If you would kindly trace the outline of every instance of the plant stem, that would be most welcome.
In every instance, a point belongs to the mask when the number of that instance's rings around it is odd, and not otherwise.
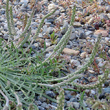
[[[9,33],[8,43],[9,42],[12,35],[11,24],[10,24],[9,11],[9,0],[7,0],[6,5],[6,15],[8,27]]]
[[[35,39],[37,38],[41,28],[43,24],[45,19],[52,15],[54,13],[56,13],[54,12],[58,9],[56,8],[55,10],[48,14],[44,17],[39,25],[37,30],[34,36],[33,35],[33,39],[30,44],[25,51],[26,52],[32,45]]]
[[[16,33],[14,25],[13,17],[12,6],[10,8],[10,15],[11,21],[12,33],[14,35],[16,35]]]

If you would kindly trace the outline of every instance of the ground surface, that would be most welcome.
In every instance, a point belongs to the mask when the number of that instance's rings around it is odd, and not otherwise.
[[[65,65],[66,69],[65,71],[63,70],[64,73],[67,74],[73,73],[86,63],[91,53],[96,40],[99,33],[102,33],[102,37],[99,50],[92,65],[88,68],[88,70],[83,73],[84,77],[75,80],[75,82],[78,82],[83,84],[87,84],[96,82],[98,78],[98,75],[102,75],[104,74],[103,69],[104,65],[106,67],[110,67],[110,1],[104,0],[99,0],[96,2],[88,2],[82,1],[74,2],[74,0],[57,0],[53,0],[53,2],[50,0],[43,0],[41,1],[37,1],[36,7],[36,11],[33,19],[32,20],[31,26],[32,32],[31,36],[32,38],[35,33],[37,28],[42,18],[51,11],[51,9],[57,6],[59,9],[53,15],[46,19],[44,24],[38,37],[34,43],[33,44],[32,48],[39,52],[44,46],[44,41],[46,44],[46,51],[47,51],[44,57],[47,58],[51,53],[56,44],[58,43],[67,30],[70,22],[70,20],[72,9],[73,6],[76,5],[76,15],[74,25],[71,36],[67,45],[64,49],[60,57],[60,58],[65,60],[66,61]],[[18,37],[21,33],[23,30],[23,23],[22,18],[23,20],[25,13],[29,17],[32,10],[34,0],[29,3],[26,1],[21,0],[21,1],[17,0],[17,2],[13,2],[13,7],[14,11],[13,12],[14,16],[15,28],[17,31],[17,35],[14,39],[18,38]],[[110,74],[109,77],[107,81],[103,84],[102,93],[100,94],[99,95],[97,89],[89,90],[85,90],[85,93],[83,103],[85,107],[87,110],[91,110],[92,106],[95,102],[95,98],[98,93],[98,100],[103,102],[104,101],[109,105],[110,105],[110,101],[106,99],[106,95],[109,96],[110,92]],[[65,90],[65,110],[70,106],[76,110],[82,109],[80,103],[80,98],[82,90],[80,90],[80,92]],[[1,37],[7,40],[8,36],[8,30],[6,20],[5,11],[4,6],[5,8],[5,4],[3,1],[3,3],[0,7],[0,37]],[[46,98],[44,97],[36,96],[35,100],[35,104],[38,106],[39,110],[54,110],[57,105],[57,103],[52,102],[48,103]],[[45,92],[46,94],[47,95],[53,98],[57,98],[57,94],[53,91],[51,90]],[[98,109],[104,110],[105,105],[104,104],[100,104]],[[68,84],[67,88],[76,89],[77,91],[77,87],[72,86]],[[56,38],[51,39],[51,35],[54,31],[55,32],[55,36]],[[87,102],[87,99],[94,100],[91,104]],[[25,43],[23,48],[27,48],[28,44],[26,43]],[[37,54],[33,53],[32,55],[33,57]]]

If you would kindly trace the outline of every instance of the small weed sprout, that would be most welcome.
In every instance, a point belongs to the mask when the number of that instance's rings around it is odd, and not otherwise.
[[[59,37],[55,35],[55,32],[54,32],[50,35],[51,41],[52,44],[56,44],[57,42],[57,38]]]

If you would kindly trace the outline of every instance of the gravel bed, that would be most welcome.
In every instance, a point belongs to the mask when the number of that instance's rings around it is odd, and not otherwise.
[[[67,68],[67,71],[65,71],[65,74],[73,73],[74,72],[83,66],[88,60],[91,54],[94,44],[95,43],[97,39],[97,35],[101,32],[103,37],[102,37],[99,50],[95,58],[95,61],[87,70],[83,73],[84,77],[74,80],[74,82],[76,82],[84,84],[90,84],[97,81],[98,77],[98,75],[102,75],[104,74],[103,69],[104,66],[109,66],[110,69],[110,4],[109,4],[103,0],[97,0],[98,6],[99,7],[96,12],[98,16],[95,16],[95,13],[91,11],[96,9],[93,5],[89,6],[85,6],[85,8],[81,8],[81,0],[77,0],[78,5],[77,3],[76,15],[73,30],[72,28],[72,33],[68,43],[64,49],[60,56],[66,61],[65,67]],[[56,7],[57,6],[59,8],[53,15],[46,19],[45,20],[44,24],[38,37],[34,42],[31,48],[40,53],[40,50],[43,50],[44,44],[45,41],[46,45],[46,51],[45,58],[46,58],[51,55],[52,50],[66,32],[68,28],[70,21],[70,17],[69,12],[75,3],[73,0],[69,0],[72,2],[66,2],[71,5],[69,6],[71,7],[66,6],[65,0],[61,2],[60,0],[43,0],[37,1],[39,0],[33,0],[33,2],[36,2],[37,7],[36,11],[32,20],[31,27],[32,31],[31,38],[32,40],[34,35],[42,18],[51,11],[52,7]],[[25,14],[29,17],[31,13],[32,9],[32,3],[27,0],[16,0],[13,4],[13,16],[15,24],[15,28],[18,36],[14,36],[14,40],[15,38],[16,40],[23,30],[22,26],[23,22],[22,20]],[[98,95],[100,101],[106,100],[106,95],[110,95],[110,74],[108,79],[103,85],[101,94],[98,94],[98,89],[86,90],[85,91],[83,103],[87,110],[91,110],[92,105],[86,101],[90,98],[96,99],[94,98]],[[80,92],[65,90],[65,110],[70,106],[76,110],[79,110],[80,106],[80,98],[82,90],[80,90]],[[0,5],[0,37],[5,38],[3,39],[7,40],[9,36],[8,31],[5,12],[6,1],[4,0],[2,5]],[[55,110],[57,106],[57,103],[50,101],[48,102],[46,98],[44,97],[40,97],[38,94],[35,99],[35,104],[38,106],[39,110]],[[52,98],[56,98],[58,94],[53,90],[44,91],[46,95]],[[51,35],[54,31],[55,32],[55,36],[57,36],[56,42],[54,44],[51,39]],[[62,88],[67,88],[74,89],[78,90],[79,89],[71,85],[69,85]],[[28,43],[23,44],[23,48],[27,48],[28,47]],[[104,52],[108,56],[105,58],[101,56]],[[95,63],[98,65],[98,69],[96,68],[95,67]],[[32,55],[34,58],[35,54],[33,51]],[[79,17],[82,16],[83,14],[83,17]],[[101,21],[106,20],[103,22]],[[108,103],[110,104],[109,100]]]

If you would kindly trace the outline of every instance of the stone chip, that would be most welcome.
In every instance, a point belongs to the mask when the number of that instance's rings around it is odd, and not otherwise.
[[[63,53],[70,55],[78,55],[80,51],[67,48],[64,48],[63,51]]]
[[[94,35],[99,35],[101,33],[103,37],[109,36],[108,35],[108,34],[107,30],[106,30],[98,29],[100,30],[96,30],[94,33]]]

